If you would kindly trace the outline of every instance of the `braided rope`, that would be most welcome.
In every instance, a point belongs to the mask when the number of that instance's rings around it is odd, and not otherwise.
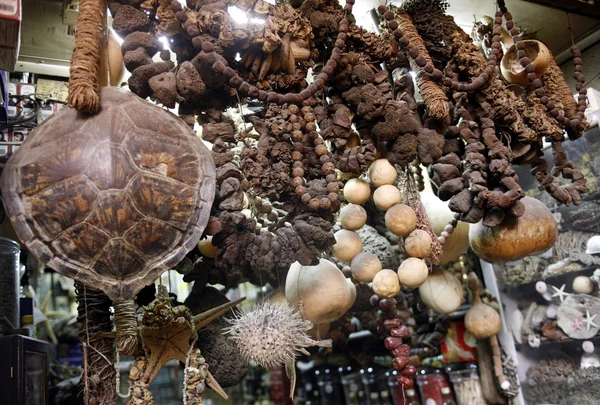
[[[100,109],[100,101],[98,80],[100,65],[100,57],[101,49],[106,32],[106,13],[107,5],[105,0],[81,0],[76,28],[75,43],[71,63],[69,86],[69,104],[81,112],[94,113]]]

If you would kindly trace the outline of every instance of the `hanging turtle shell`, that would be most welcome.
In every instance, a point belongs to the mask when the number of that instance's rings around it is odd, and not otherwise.
[[[207,223],[215,193],[215,166],[210,153],[204,145],[178,117],[141,99],[133,94],[114,87],[101,89],[101,111],[93,116],[81,114],[72,108],[65,108],[41,124],[10,159],[3,171],[1,182],[2,194],[8,215],[20,239],[35,256],[59,273],[103,291],[116,303],[131,299],[146,285],[151,284],[162,272],[175,266],[197,243]]]

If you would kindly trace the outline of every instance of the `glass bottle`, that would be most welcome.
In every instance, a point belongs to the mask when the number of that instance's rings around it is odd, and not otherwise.
[[[406,396],[405,400],[404,405],[421,405],[421,403],[419,399],[415,390],[413,389],[407,389],[405,392],[405,396]]]
[[[443,405],[456,405],[456,403],[454,399],[454,397],[449,387],[443,387],[441,390],[443,401]]]

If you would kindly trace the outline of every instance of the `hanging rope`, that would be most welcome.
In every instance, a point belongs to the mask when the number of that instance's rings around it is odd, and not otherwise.
[[[100,103],[98,79],[100,66],[100,55],[106,32],[106,13],[107,5],[105,0],[81,0],[76,28],[75,44],[72,56],[69,85],[69,104],[81,112],[94,113],[100,109]]]
[[[122,302],[114,304],[115,315],[114,318],[116,333],[116,345],[117,351],[132,356],[137,354],[139,348],[138,327],[137,317],[135,309],[135,304],[133,300],[127,300]]]
[[[81,326],[79,334],[80,339],[83,343],[84,366],[84,372],[82,376],[82,381],[86,403],[95,403],[99,405],[115,404],[116,399],[115,382],[115,375],[112,362],[113,356],[113,339],[99,337],[98,334],[102,332],[110,332],[113,326],[110,315],[111,300],[101,291],[90,289],[77,282],[76,287],[76,297],[78,304],[78,321]]]

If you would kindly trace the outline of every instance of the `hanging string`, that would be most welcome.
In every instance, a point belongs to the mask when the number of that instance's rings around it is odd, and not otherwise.
[[[567,12],[568,28],[568,29],[570,33],[571,38],[572,46],[575,46],[575,44],[572,27],[570,17],[570,13]]]
[[[138,350],[138,327],[134,301],[130,299],[119,303],[114,304],[115,315],[114,319],[116,332],[116,346],[117,352],[122,352],[128,355],[135,355]]]
[[[88,315],[87,290],[86,286],[84,284],[84,303],[85,323],[85,327],[86,341],[83,345],[84,369],[84,401],[85,405],[89,405],[89,387],[88,364],[88,347],[90,346],[89,331],[88,327],[89,323]]]

